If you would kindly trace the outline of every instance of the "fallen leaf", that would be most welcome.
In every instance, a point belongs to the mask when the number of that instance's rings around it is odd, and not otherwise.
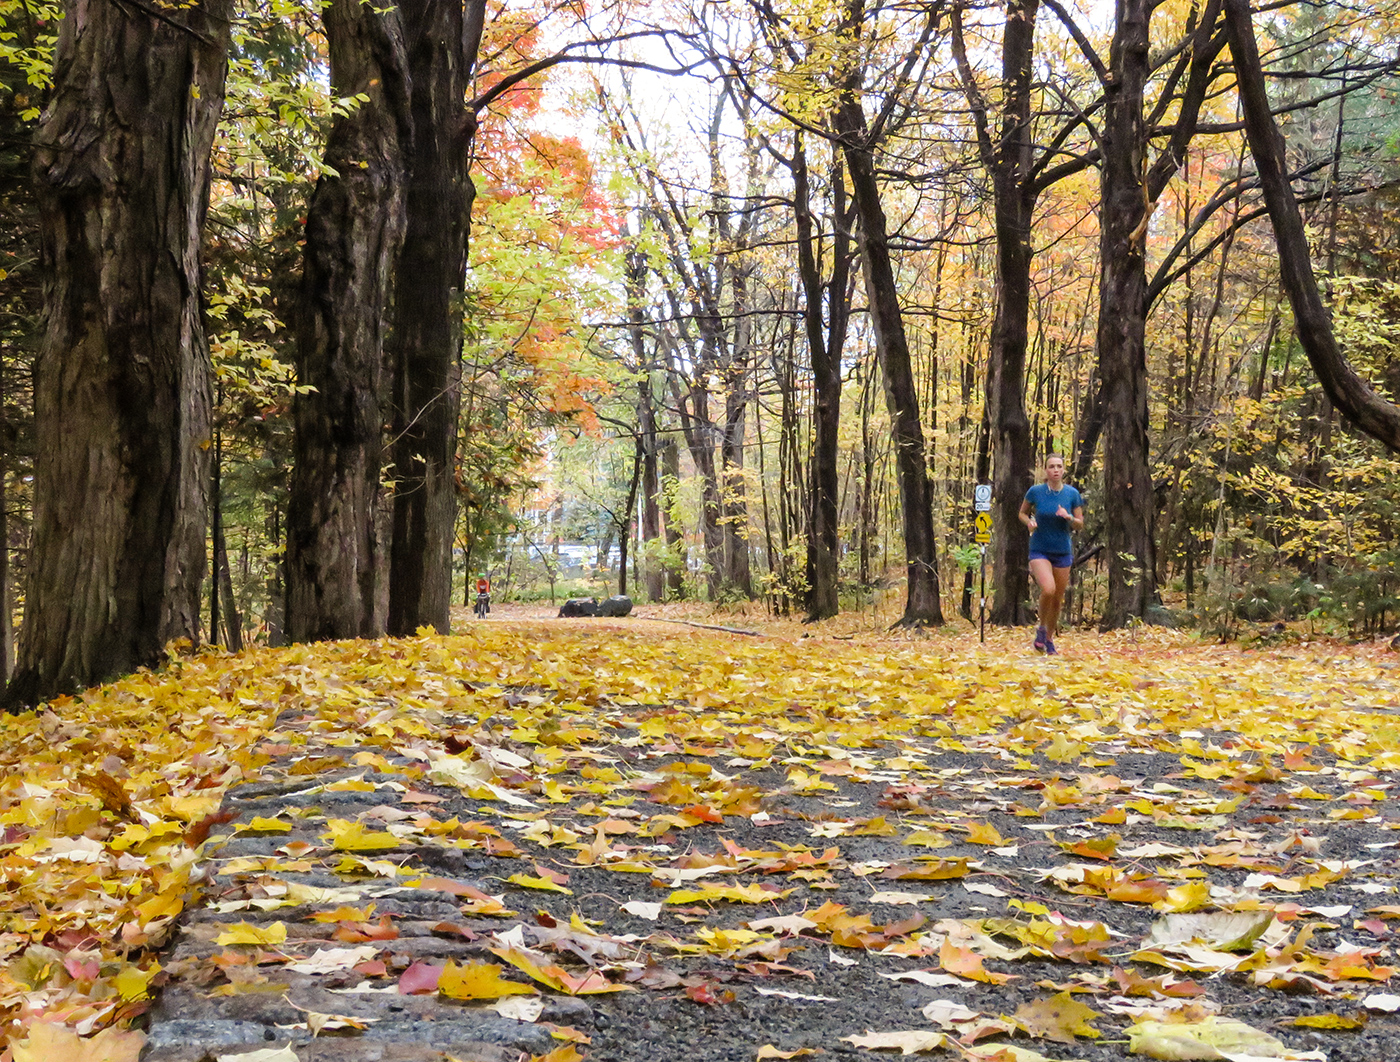
[[[1014,1020],[1032,1037],[1043,1038],[1062,1043],[1073,1043],[1077,1037],[1098,1038],[1101,1034],[1088,1024],[1089,1020],[1103,1016],[1091,1008],[1077,1001],[1067,992],[1062,992],[1050,998],[1022,1004],[1013,1015]]]
[[[215,937],[214,942],[219,945],[230,946],[246,945],[251,946],[276,946],[284,944],[287,939],[287,929],[283,922],[278,921],[264,926],[257,926],[246,922],[233,925]]]
[[[488,1008],[505,1018],[530,1023],[536,1022],[543,1012],[545,1004],[543,999],[537,995],[533,996],[512,995],[501,998],[490,1004]]]
[[[492,1000],[511,995],[535,995],[538,991],[531,985],[502,979],[503,968],[493,963],[472,963],[461,965],[449,961],[441,971],[437,984],[438,991],[449,998],[465,1000]]]
[[[12,1050],[14,1062],[136,1062],[146,1039],[145,1034],[136,1030],[104,1029],[90,1037],[80,1037],[71,1030],[61,1026],[41,1022],[30,1026],[26,1039],[13,1045]]]
[[[1289,1060],[1325,1062],[1326,1056],[1320,1052],[1291,1052],[1283,1043],[1272,1036],[1237,1020],[1212,1016],[1201,1021],[1188,1023],[1140,1022],[1126,1029],[1130,1052],[1169,1062],[1192,1062],[1198,1060],[1254,1059],[1263,1062]]]
[[[840,1039],[857,1047],[872,1050],[898,1050],[904,1055],[933,1051],[943,1047],[947,1038],[941,1033],[929,1030],[912,1030],[908,1031],[885,1032],[875,1033],[867,1031],[864,1035],[844,1037]]]

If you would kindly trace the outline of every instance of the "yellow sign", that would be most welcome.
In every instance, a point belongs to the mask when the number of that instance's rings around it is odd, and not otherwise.
[[[975,531],[974,542],[979,543],[989,543],[993,522],[991,512],[977,512],[975,518]]]

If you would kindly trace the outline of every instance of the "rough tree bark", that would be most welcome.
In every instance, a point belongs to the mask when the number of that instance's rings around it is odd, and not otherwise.
[[[475,189],[468,172],[470,152],[478,121],[465,100],[484,26],[485,0],[466,1],[403,0],[412,90],[413,146],[408,168],[407,221],[395,296],[393,438],[394,517],[391,555],[388,627],[390,634],[407,635],[426,625],[446,634],[450,625],[452,544],[455,524],[457,419],[460,402],[460,357],[463,338],[463,296],[470,216]]]
[[[1149,117],[1144,108],[1147,83],[1153,71],[1150,53],[1150,22],[1156,8],[1152,0],[1117,0],[1108,63],[1104,64],[1056,0],[1045,0],[1076,38],[1104,88],[1104,113],[1100,136],[1100,300],[1096,336],[1100,390],[1094,400],[1104,431],[1105,544],[1109,552],[1109,588],[1101,625],[1107,630],[1144,615],[1156,599],[1153,525],[1156,505],[1150,476],[1145,325],[1151,301],[1145,269],[1147,233],[1155,203],[1181,165],[1215,73],[1214,61],[1224,41],[1217,33],[1219,0],[1208,0],[1203,11],[1195,12],[1165,87]],[[1167,146],[1149,166],[1149,132],[1160,127],[1172,103],[1178,103]],[[1086,465],[1093,452],[1081,446],[1075,466]],[[1184,74],[1185,88],[1176,89]]]
[[[1028,540],[1019,523],[1019,508],[1031,482],[1032,446],[1024,398],[1031,282],[1031,225],[1039,190],[1031,180],[1034,157],[1031,124],[1032,60],[1038,0],[1008,0],[1001,48],[1003,100],[1000,128],[996,143],[991,137],[988,105],[978,88],[963,46],[960,15],[954,15],[954,51],[975,122],[981,159],[992,179],[996,250],[995,307],[989,348],[986,394],[991,447],[996,532],[992,544],[994,602],[989,617],[994,624],[1017,625],[1030,621],[1027,590]]]
[[[1287,174],[1284,141],[1271,115],[1247,0],[1224,0],[1226,29],[1235,66],[1247,136],[1273,226],[1279,252],[1281,276],[1293,310],[1297,335],[1319,380],[1333,405],[1357,428],[1394,451],[1400,452],[1400,408],[1381,397],[1347,363],[1333,334],[1330,317],[1318,291],[1305,232]]]
[[[375,615],[376,585],[382,566],[375,518],[380,493],[384,344],[392,276],[404,234],[404,158],[412,138],[406,52],[399,8],[335,0],[324,11],[332,91],[338,97],[365,93],[369,100],[333,122],[324,157],[330,169],[319,178],[307,215],[303,281],[297,337],[297,382],[312,389],[297,394],[293,402],[294,454],[287,513],[287,630],[293,642],[382,634],[382,618]]]
[[[929,484],[916,388],[888,244],[887,226],[860,104],[853,92],[847,91],[837,112],[836,130],[841,139],[852,188],[852,199],[859,222],[859,241],[865,287],[890,419],[902,509],[902,523],[907,569],[907,599],[900,625],[913,626],[943,623]]]
[[[10,705],[29,704],[157,662],[169,640],[197,638],[207,516],[211,406],[209,354],[201,317],[199,247],[209,188],[209,155],[223,100],[232,4],[227,0],[205,0],[165,11],[98,0],[70,0],[62,22],[55,60],[54,91],[36,138],[35,173],[41,210],[47,327],[35,371],[36,447],[34,523],[19,660],[6,696]]]
[[[1154,595],[1153,493],[1150,475],[1145,341],[1146,299],[1145,244],[1150,215],[1145,169],[1147,144],[1143,102],[1150,65],[1149,50],[1150,0],[1117,0],[1105,92],[1101,171],[1100,304],[1096,335],[1099,368],[1103,384],[1106,541],[1109,552],[1108,600],[1102,622],[1105,628],[1122,626],[1130,616],[1143,616]]]

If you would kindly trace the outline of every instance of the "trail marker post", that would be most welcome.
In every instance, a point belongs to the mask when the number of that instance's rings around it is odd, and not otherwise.
[[[987,545],[990,541],[993,522],[991,511],[992,485],[979,483],[974,486],[975,534],[974,540],[980,547],[980,582],[979,641],[985,644],[986,596],[986,555]]]

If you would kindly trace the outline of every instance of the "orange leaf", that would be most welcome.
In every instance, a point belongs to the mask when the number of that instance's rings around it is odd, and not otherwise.
[[[1004,984],[1013,979],[1013,975],[999,974],[983,969],[983,958],[972,950],[956,946],[945,940],[940,949],[939,958],[940,966],[949,973],[969,979],[991,984]]]

